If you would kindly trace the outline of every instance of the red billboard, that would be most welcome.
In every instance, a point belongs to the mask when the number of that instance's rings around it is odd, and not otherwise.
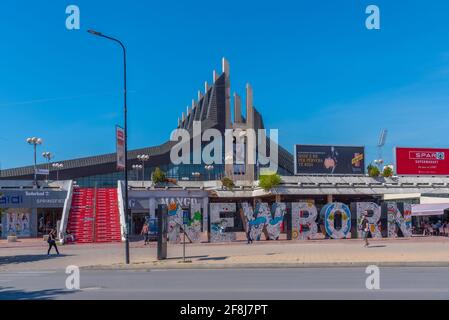
[[[442,175],[449,176],[449,149],[433,148],[402,148],[398,147],[396,150],[396,170],[398,175]]]

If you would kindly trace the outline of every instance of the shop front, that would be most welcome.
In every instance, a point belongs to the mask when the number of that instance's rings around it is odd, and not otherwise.
[[[62,216],[64,206],[67,195],[67,191],[43,190],[1,190],[0,201],[0,208],[3,212],[1,216],[1,231],[0,238],[6,238],[9,236],[16,236],[19,238],[27,238],[38,237],[48,233],[52,229],[57,228]]]
[[[156,213],[158,209],[159,205],[166,205],[169,210],[169,214],[182,211],[188,213],[190,219],[197,221],[201,227],[201,231],[206,232],[208,229],[208,213],[209,199],[207,191],[197,190],[147,190],[143,191],[137,190],[131,190],[129,194],[129,205],[131,213],[131,226],[130,230],[132,235],[139,235],[145,222],[151,226],[155,225]]]

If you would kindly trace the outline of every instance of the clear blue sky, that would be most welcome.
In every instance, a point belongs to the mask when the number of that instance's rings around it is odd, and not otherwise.
[[[29,136],[41,136],[45,143],[39,150],[56,153],[57,160],[114,152],[114,126],[122,121],[122,114],[120,49],[114,44],[86,33],[87,28],[94,28],[122,39],[127,44],[129,55],[129,139],[131,148],[151,146],[166,141],[178,118],[206,80],[211,80],[213,68],[219,69],[222,55],[230,60],[232,88],[243,96],[245,83],[250,82],[254,87],[256,107],[261,111],[267,128],[279,128],[280,143],[292,152],[294,143],[359,145],[367,146],[369,161],[376,156],[376,144],[381,128],[386,127],[390,133],[384,153],[386,159],[392,161],[392,146],[449,146],[449,2],[445,0],[423,1],[349,1],[345,0],[295,1],[278,0],[265,3],[258,1],[94,1],[76,0],[72,2],[48,0],[37,1],[3,0],[0,7],[0,28],[2,47],[0,54],[0,109],[2,117],[0,135],[0,161],[3,168],[32,164],[32,150],[24,141]],[[365,27],[365,9],[368,4],[377,4],[381,10],[381,31],[368,31]],[[81,9],[81,31],[65,30],[65,7],[76,3]]]

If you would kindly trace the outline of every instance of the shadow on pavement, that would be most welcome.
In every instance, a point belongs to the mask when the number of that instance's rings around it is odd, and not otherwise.
[[[214,257],[208,258],[210,257],[204,258],[200,258],[197,260],[202,261],[220,261],[225,260],[229,257],[225,256],[223,257]]]
[[[13,288],[9,287],[0,287],[0,300],[48,300],[56,298],[58,296],[66,295],[74,292],[72,291],[57,289],[49,289],[33,291],[26,291]]]
[[[0,266],[3,265],[15,264],[26,263],[41,261],[46,260],[51,260],[70,256],[72,255],[59,254],[61,255],[53,255],[47,256],[47,254],[41,254],[39,255],[26,255],[6,256],[0,257]]]
[[[186,256],[186,258],[190,259],[194,259],[198,258],[200,260],[202,257],[203,259],[206,258],[210,257],[207,255],[202,255],[200,256]],[[181,256],[177,257],[170,257],[166,259],[168,260],[178,260],[184,258]]]
[[[366,248],[383,248],[388,246],[385,245],[371,245]]]

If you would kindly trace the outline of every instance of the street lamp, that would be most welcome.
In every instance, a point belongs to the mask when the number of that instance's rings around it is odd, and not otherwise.
[[[137,159],[142,162],[142,187],[144,187],[145,173],[145,162],[149,161],[150,156],[146,154],[142,154],[137,156]]]
[[[125,209],[126,223],[127,225],[125,239],[126,239],[125,246],[125,254],[126,264],[130,264],[129,247],[129,238],[130,216],[129,212],[128,189],[128,150],[127,121],[127,72],[126,53],[126,49],[123,43],[119,40],[115,38],[105,35],[100,32],[93,30],[88,30],[89,33],[95,36],[98,36],[115,42],[119,44],[123,51],[124,82],[124,135],[125,169]]]
[[[46,180],[48,183],[49,178],[50,164],[51,159],[55,156],[49,152],[43,152],[42,155],[47,161],[47,166],[48,174],[46,176]]]
[[[192,177],[193,175],[194,179],[198,179],[200,177],[201,173],[197,172],[192,172]]]
[[[384,162],[384,160],[382,159],[378,159],[374,160],[374,162],[378,167],[380,169]]]
[[[132,165],[132,169],[136,171],[136,179],[138,182],[139,178],[139,169],[140,171],[143,167],[142,165],[134,164],[136,165]]]
[[[59,170],[60,170],[65,166],[61,163],[54,163],[53,162],[52,167],[56,169],[57,173],[57,181],[59,181]]]
[[[214,166],[212,165],[206,165],[205,168],[206,171],[208,171],[209,177],[209,182],[211,179],[211,175],[210,177],[211,172],[214,168]]]
[[[37,188],[37,175],[36,170],[37,172],[37,164],[36,151],[37,145],[41,145],[43,141],[41,138],[33,137],[31,137],[26,140],[29,145],[33,145],[34,149],[34,184]]]

